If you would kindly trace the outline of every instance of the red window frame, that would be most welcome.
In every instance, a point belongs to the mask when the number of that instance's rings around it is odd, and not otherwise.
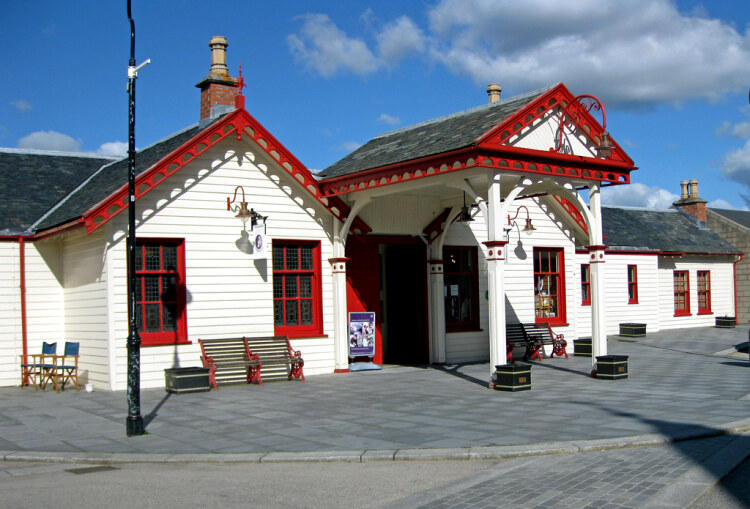
[[[164,238],[140,238],[136,238],[136,321],[142,346],[166,345],[188,343],[186,309],[185,262],[185,252],[184,239]]]
[[[444,298],[446,331],[451,332],[475,330],[479,329],[478,255],[477,246],[451,246],[443,248],[444,270]]]
[[[320,241],[288,240],[274,239],[272,243],[273,275],[273,298],[274,330],[276,335],[284,335],[292,337],[306,337],[323,335],[321,259]]]
[[[628,304],[638,304],[638,290],[637,269],[637,265],[628,265],[627,268],[628,292]]]
[[[711,294],[710,271],[697,271],[698,299],[698,314],[711,314]]]
[[[691,315],[690,308],[689,273],[688,271],[675,270],[673,274],[674,286],[674,300],[675,316],[686,316]]]
[[[581,264],[581,286],[582,306],[591,306],[590,270],[590,264]]]
[[[566,325],[565,273],[564,254],[563,248],[534,248],[533,254],[534,286],[534,297],[535,319],[536,323],[548,323],[552,325]]]

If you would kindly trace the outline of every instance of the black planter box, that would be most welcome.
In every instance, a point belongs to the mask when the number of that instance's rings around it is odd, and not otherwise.
[[[579,339],[573,340],[574,346],[574,356],[581,356],[592,357],[592,338],[581,338]]]
[[[494,375],[494,386],[495,390],[516,392],[516,391],[531,390],[531,365],[524,363],[513,363],[509,364],[496,366],[496,371]]]
[[[734,328],[736,324],[736,317],[727,317],[729,316],[719,317],[715,317],[716,323],[716,327],[723,328]]]
[[[208,379],[209,369],[200,367],[187,367],[185,368],[177,368],[165,369],[165,388],[168,393],[178,394],[209,391],[210,387]]]
[[[646,323],[619,323],[620,331],[620,336],[633,337],[640,337],[646,335]]]
[[[597,356],[596,371],[597,369],[596,378],[613,380],[627,378],[628,376],[628,356],[624,355],[606,355],[604,356]]]

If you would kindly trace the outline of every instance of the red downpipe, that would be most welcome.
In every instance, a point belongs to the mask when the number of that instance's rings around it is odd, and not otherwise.
[[[19,237],[20,263],[20,300],[21,306],[22,338],[23,364],[27,363],[28,350],[27,335],[27,320],[26,297],[25,264],[25,245],[23,237]],[[28,377],[22,381],[22,385],[28,385]]]
[[[737,264],[743,261],[745,254],[740,252],[739,257],[733,264],[734,280],[734,293],[735,315],[735,324],[738,320],[738,311],[737,288]]]

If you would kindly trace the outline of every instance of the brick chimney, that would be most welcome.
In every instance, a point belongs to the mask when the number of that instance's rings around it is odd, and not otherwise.
[[[494,83],[488,85],[486,90],[488,94],[489,99],[489,103],[493,103],[499,101],[500,99],[502,88],[500,84]]]
[[[681,198],[673,203],[673,206],[680,208],[692,216],[699,221],[705,223],[707,219],[706,205],[707,201],[699,197],[698,192],[698,181],[694,179],[693,180],[681,182]]]
[[[224,36],[215,36],[210,39],[209,44],[211,51],[211,66],[208,75],[195,86],[201,89],[200,112],[200,119],[202,123],[213,119],[225,113],[233,111],[235,107],[235,99],[238,94],[237,79],[230,77],[226,62],[226,50],[228,43]]]

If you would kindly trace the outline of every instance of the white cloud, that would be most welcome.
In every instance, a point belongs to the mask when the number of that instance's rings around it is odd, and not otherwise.
[[[317,72],[324,77],[331,77],[341,70],[348,70],[359,75],[365,75],[378,69],[381,64],[362,39],[350,38],[333,23],[328,16],[321,14],[308,14],[300,17],[305,21],[299,33],[288,35],[287,43],[296,61]]]
[[[716,135],[723,135],[725,134],[731,137],[741,139],[750,139],[750,121],[742,122],[735,124],[724,121],[716,131]]]
[[[573,90],[594,92],[608,104],[649,106],[658,103],[672,103],[695,98],[715,100],[728,91],[744,89],[750,81],[750,31],[742,35],[732,26],[715,19],[706,19],[699,10],[688,14],[680,13],[671,0],[579,0],[572,2],[489,0],[442,0],[429,13],[431,29],[438,39],[430,54],[458,75],[468,75],[480,84],[498,81],[512,83],[515,88],[526,89],[564,82]]]
[[[29,102],[25,100],[15,100],[17,101],[12,101],[10,104],[21,113],[29,111],[33,109],[33,105]]]
[[[711,208],[724,209],[737,209],[728,202],[722,199],[717,199],[712,201],[707,204],[707,207]]]
[[[640,183],[633,183],[625,185],[606,187],[601,190],[602,203],[608,205],[642,207],[656,209],[665,209],[670,207],[675,200],[680,199],[678,195],[663,189],[656,186],[650,187]]]
[[[127,155],[128,145],[127,143],[118,141],[108,142],[102,144],[96,152],[99,154],[116,156],[123,157]]]
[[[750,139],[741,147],[731,151],[725,155],[721,165],[721,171],[728,180],[739,183],[750,188]]]
[[[379,57],[390,66],[394,66],[404,58],[411,54],[424,52],[427,39],[424,33],[411,19],[406,16],[402,16],[393,22],[385,26],[383,30],[376,35]]]
[[[383,113],[378,117],[377,121],[385,124],[392,125],[396,125],[401,123],[401,119],[398,117],[389,115],[385,113]]]
[[[20,139],[17,147],[25,149],[46,150],[76,152],[80,151],[82,141],[61,133],[53,131],[39,131],[30,134],[25,137]]]

